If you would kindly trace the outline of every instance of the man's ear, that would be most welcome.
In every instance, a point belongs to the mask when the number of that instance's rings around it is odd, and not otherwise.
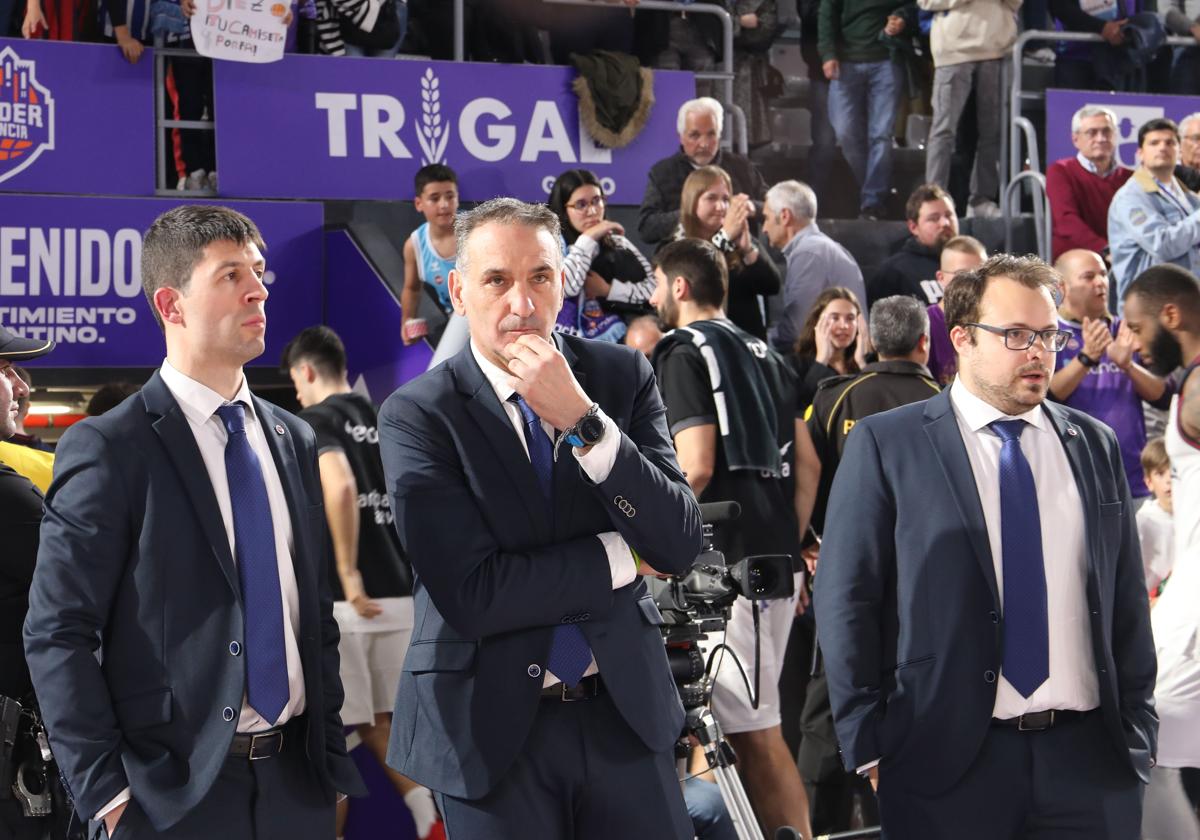
[[[915,236],[917,235],[918,227],[916,222],[907,219],[906,223],[909,231],[911,235]]]
[[[1164,303],[1159,315],[1160,326],[1173,331],[1179,329],[1182,319],[1181,313],[1179,307],[1173,302]]]
[[[183,314],[179,306],[179,301],[182,296],[180,290],[170,287],[164,286],[156,289],[152,297],[154,307],[164,325],[168,323],[183,326],[184,322]]]
[[[673,297],[678,301],[686,301],[691,299],[690,285],[686,279],[681,275],[677,275],[672,282],[672,289]]]
[[[465,316],[465,304],[463,303],[462,296],[464,279],[458,270],[455,268],[449,272],[448,279],[448,285],[450,297],[455,312],[461,316]],[[416,317],[411,316],[406,313],[404,317]]]

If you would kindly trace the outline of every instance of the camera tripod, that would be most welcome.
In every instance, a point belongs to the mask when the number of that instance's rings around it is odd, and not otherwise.
[[[736,833],[739,840],[765,840],[737,772],[733,767],[736,757],[709,708],[702,706],[687,710],[684,736],[694,736],[702,748],[708,765],[712,770]]]

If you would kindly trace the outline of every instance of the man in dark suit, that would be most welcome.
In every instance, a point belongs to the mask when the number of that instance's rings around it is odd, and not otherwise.
[[[336,794],[361,792],[361,782],[347,754],[339,716],[338,636],[326,577],[328,544],[313,433],[305,423],[251,395],[241,366],[263,353],[266,323],[263,242],[253,222],[231,209],[183,205],[160,216],[145,235],[141,266],[144,290],[166,338],[166,360],[141,391],[105,415],[73,426],[58,445],[54,484],[49,489],[25,633],[26,653],[52,746],[80,813],[112,836],[192,838],[332,837]]]
[[[876,780],[885,838],[1138,838],[1142,791],[1155,754],[1157,726],[1152,700],[1156,668],[1134,514],[1118,445],[1111,430],[1081,412],[1045,401],[1055,356],[1071,335],[1059,329],[1054,304],[1055,272],[1039,260],[1000,255],[952,280],[945,297],[946,322],[958,357],[958,378],[938,397],[860,420],[849,436],[829,502],[815,594],[816,620],[844,762]]]
[[[379,415],[381,447],[397,528],[415,572],[415,628],[397,695],[388,764],[435,792],[450,839],[693,837],[671,755],[684,718],[665,657],[659,612],[638,574],[685,572],[702,547],[698,506],[676,461],[649,362],[632,348],[551,335],[564,296],[559,223],[549,209],[511,199],[494,199],[457,219],[458,267],[450,276],[451,301],[470,326],[471,342],[460,354],[392,394]]]

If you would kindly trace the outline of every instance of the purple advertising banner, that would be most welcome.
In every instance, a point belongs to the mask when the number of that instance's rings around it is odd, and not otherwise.
[[[165,353],[162,335],[142,292],[140,269],[143,233],[158,215],[181,202],[162,199],[58,197],[0,195],[0,324],[31,339],[53,339],[59,344],[53,353],[32,363],[55,367],[151,367],[159,365]],[[283,345],[302,329],[322,321],[323,211],[321,204],[296,202],[224,202],[255,220],[267,246],[267,351],[251,365],[278,366]]]
[[[544,200],[554,179],[566,169],[585,167],[597,173],[613,203],[635,205],[642,201],[646,175],[651,165],[677,149],[676,115],[679,105],[696,94],[691,73],[655,71],[654,104],[647,125],[629,146],[612,150],[596,146],[581,128],[576,96],[570,88],[576,72],[568,67],[364,59],[290,55],[266,66],[221,61],[214,64],[214,93],[217,116],[217,147],[222,195],[394,200],[411,198],[414,172],[427,163],[445,163],[457,172],[461,197],[470,202],[508,194],[528,200]]]
[[[343,230],[333,230],[326,233],[325,247],[326,259],[333,281],[327,285],[325,308],[327,325],[341,337],[346,349],[349,379],[357,387],[365,387],[374,403],[382,403],[397,387],[426,371],[433,352],[424,341],[406,347],[400,338],[402,322],[400,304],[393,291],[378,274],[349,233]]]
[[[1137,134],[1140,126],[1151,119],[1167,117],[1177,121],[1190,114],[1200,112],[1200,97],[1146,94],[1117,93],[1051,89],[1046,91],[1046,137],[1047,163],[1063,158],[1075,156],[1077,152],[1071,141],[1071,120],[1074,113],[1083,106],[1102,106],[1113,110],[1117,117],[1117,136],[1114,140],[1119,163],[1130,168],[1136,168]]]
[[[155,194],[155,158],[153,54],[148,51],[135,66],[128,63],[116,46],[0,38],[0,192],[142,195]]]

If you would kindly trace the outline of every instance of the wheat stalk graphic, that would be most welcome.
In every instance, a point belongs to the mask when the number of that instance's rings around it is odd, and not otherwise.
[[[422,165],[428,165],[434,163],[444,163],[444,156],[449,136],[449,126],[443,126],[440,113],[440,100],[439,81],[430,67],[421,78],[422,123],[418,137],[418,141],[423,152]]]

